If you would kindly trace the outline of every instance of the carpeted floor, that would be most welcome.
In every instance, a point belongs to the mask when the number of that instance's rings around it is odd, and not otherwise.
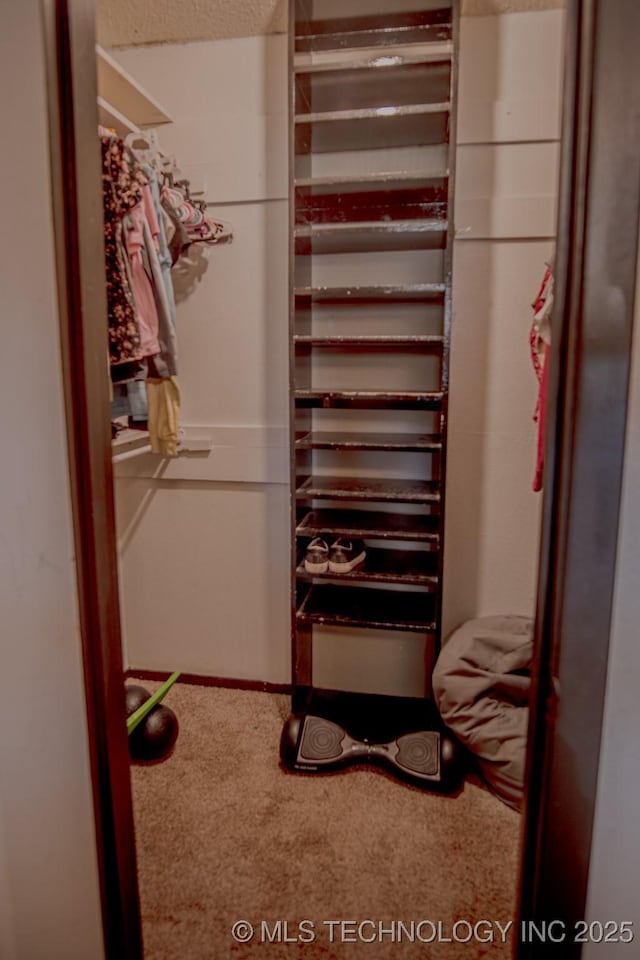
[[[438,796],[397,782],[385,773],[363,768],[325,776],[290,774],[279,768],[278,743],[290,701],[286,696],[176,684],[165,701],[177,712],[181,727],[174,754],[160,765],[132,767],[140,885],[146,960],[208,960],[252,958],[310,960],[359,957],[373,959],[419,957],[434,960],[506,960],[511,954],[512,935],[500,932],[514,916],[521,820],[473,778],[456,797]],[[237,943],[230,934],[234,922],[250,921],[256,933],[249,943]]]

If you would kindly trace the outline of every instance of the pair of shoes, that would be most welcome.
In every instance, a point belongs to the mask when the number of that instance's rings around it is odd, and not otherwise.
[[[329,572],[340,573],[348,573],[363,564],[366,557],[366,553],[363,541],[344,538],[337,539],[330,548],[324,539],[316,537],[307,546],[304,561],[304,567],[307,573],[318,574]]]

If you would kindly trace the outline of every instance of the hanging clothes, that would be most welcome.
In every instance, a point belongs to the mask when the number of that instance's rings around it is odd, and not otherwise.
[[[130,426],[148,427],[153,451],[164,456],[177,456],[180,394],[177,378],[176,308],[171,268],[193,242],[215,243],[232,239],[231,226],[209,218],[205,201],[191,199],[189,182],[182,180],[174,184],[175,165],[167,162],[158,149],[156,133],[128,135],[126,142],[100,127],[103,156],[103,190],[109,312],[109,353],[112,388],[112,419],[126,416]]]
[[[176,328],[176,318],[175,297],[171,273],[172,257],[169,249],[166,231],[166,223],[167,217],[161,206],[160,193],[160,188],[155,170],[149,164],[143,164],[143,170],[149,181],[155,216],[158,227],[156,238],[156,247],[170,314],[173,327]]]
[[[123,141],[115,136],[101,136],[103,204],[107,301],[108,306],[109,356],[111,364],[121,364],[140,359],[143,355],[137,313],[132,289],[124,238],[124,218],[142,199],[142,175],[125,149]]]
[[[143,258],[145,226],[149,204],[151,204],[149,186],[145,184],[140,201],[128,211],[124,221],[126,249],[129,257],[135,302],[137,307],[140,336],[141,355],[147,357],[152,356],[160,352],[158,337],[158,319],[151,280],[145,270]]]
[[[180,403],[180,394],[177,379],[173,376],[169,378],[148,378],[146,384],[149,415],[149,429],[152,452],[169,457],[177,457],[178,447],[178,418]]]
[[[532,487],[535,492],[539,492],[543,485],[546,415],[548,380],[548,365],[551,341],[551,316],[554,298],[553,293],[554,281],[551,266],[547,264],[540,288],[532,304],[534,315],[529,337],[532,361],[538,381],[538,395],[533,418],[538,426],[535,472]]]

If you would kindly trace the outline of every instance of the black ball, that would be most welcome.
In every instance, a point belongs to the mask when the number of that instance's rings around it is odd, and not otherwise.
[[[158,761],[164,759],[171,753],[177,739],[179,727],[176,714],[168,707],[161,704],[154,707],[147,716],[129,736],[130,753],[134,760],[146,762]]]
[[[142,686],[133,684],[131,685],[125,685],[125,695],[126,715],[128,719],[137,709],[151,697],[151,693]]]

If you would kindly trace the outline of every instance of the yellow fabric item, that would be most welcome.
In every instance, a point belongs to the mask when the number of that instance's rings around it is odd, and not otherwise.
[[[167,379],[160,379],[150,378],[146,380],[146,387],[148,407],[148,425],[152,451],[167,457],[177,457],[178,433],[178,413],[180,405],[180,393],[177,378],[173,376]]]

